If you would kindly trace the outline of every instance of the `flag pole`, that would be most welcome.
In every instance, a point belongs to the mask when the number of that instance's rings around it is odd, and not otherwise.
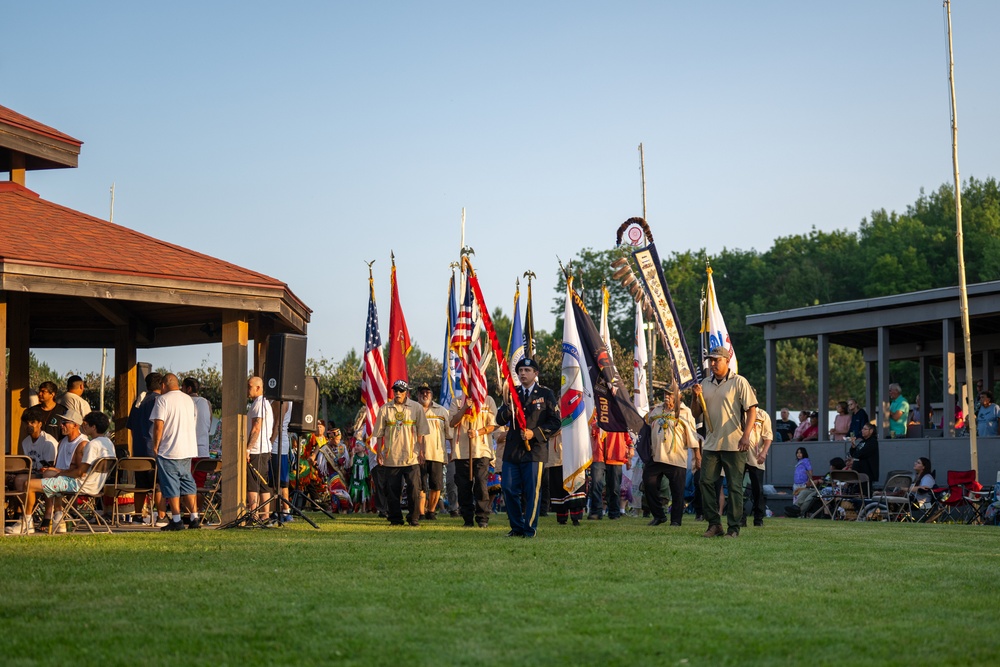
[[[960,310],[963,332],[963,340],[966,365],[966,400],[964,413],[968,424],[970,410],[975,404],[975,398],[969,394],[975,385],[973,379],[973,360],[971,350],[971,340],[964,252],[964,244],[961,199],[961,186],[958,157],[958,141],[957,106],[954,79],[954,60],[952,39],[951,8],[951,0],[945,0],[944,4],[946,9],[949,64],[949,73],[952,143],[952,157],[955,187],[955,201],[957,252],[960,304]],[[971,469],[978,470],[978,452],[976,414],[972,414],[972,425],[969,429],[970,441],[970,461]]]

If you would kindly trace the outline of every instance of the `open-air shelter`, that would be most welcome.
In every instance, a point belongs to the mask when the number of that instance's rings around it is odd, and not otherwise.
[[[826,407],[829,403],[830,345],[835,344],[860,350],[864,359],[865,394],[856,398],[876,424],[879,435],[882,471],[911,468],[917,456],[928,456],[941,475],[947,469],[969,469],[971,465],[969,438],[955,430],[955,407],[962,399],[962,388],[966,381],[962,345],[961,317],[958,287],[951,287],[834,303],[747,316],[747,324],[761,327],[764,333],[767,386],[765,391],[767,411],[773,416],[777,410],[778,340],[813,337],[818,344],[818,397],[821,443],[807,443],[815,470],[825,471],[828,458],[846,455],[845,443],[822,443],[829,429]],[[997,376],[997,351],[1000,347],[1000,280],[971,285],[967,287],[974,380],[982,379],[984,388],[992,387]],[[918,393],[924,406],[939,402],[942,408],[942,429],[915,428],[907,438],[888,440],[890,361],[915,361],[919,367],[919,387],[904,387],[904,392],[911,400]],[[978,438],[978,471],[981,482],[991,482],[1000,465],[1000,438]],[[790,482],[796,446],[803,443],[774,443],[770,477],[779,484]],[[931,369],[941,374],[942,394],[932,395]],[[975,416],[966,414],[974,428]]]
[[[25,186],[26,171],[76,167],[82,142],[9,109],[0,106],[0,171],[8,171],[10,180],[0,183],[0,347],[8,351],[8,373],[0,366],[0,386],[4,387],[0,426],[6,453],[16,453],[21,439],[21,416],[29,401],[29,352],[35,348],[108,348],[114,350],[115,399],[114,434],[115,444],[132,446],[125,421],[137,395],[137,350],[209,343],[222,344],[222,444],[223,520],[235,519],[245,499],[245,436],[246,386],[250,340],[253,340],[253,369],[261,373],[269,335],[276,333],[305,334],[312,311],[279,280],[45,200]]]

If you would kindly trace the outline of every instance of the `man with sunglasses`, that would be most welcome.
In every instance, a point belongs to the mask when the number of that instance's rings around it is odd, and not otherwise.
[[[391,525],[404,525],[400,502],[404,480],[407,485],[407,522],[414,527],[419,526],[418,503],[421,490],[420,477],[420,467],[424,462],[424,439],[430,431],[424,409],[419,403],[409,398],[407,382],[398,379],[392,386],[392,401],[387,402],[379,409],[372,437],[379,466],[384,468],[388,520]]]

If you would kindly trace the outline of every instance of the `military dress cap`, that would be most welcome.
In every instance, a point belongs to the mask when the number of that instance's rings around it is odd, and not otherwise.
[[[83,421],[83,418],[77,410],[70,408],[66,410],[65,414],[57,415],[57,418],[66,421],[71,422],[78,425],[82,425]]]
[[[709,358],[717,358],[730,359],[731,356],[729,350],[724,346],[714,346],[716,347],[711,348],[707,356]]]
[[[515,367],[515,371],[519,370],[522,368],[530,368],[535,370],[539,370],[539,367],[537,363],[533,358],[525,357],[518,361]]]
[[[407,382],[403,380],[398,380],[392,384],[392,389],[395,390],[407,391],[409,387]]]

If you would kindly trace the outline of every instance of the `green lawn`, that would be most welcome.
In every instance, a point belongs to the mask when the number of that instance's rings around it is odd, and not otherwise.
[[[514,665],[624,664],[633,665],[988,665],[1000,660],[1000,587],[997,583],[1000,528],[953,525],[907,525],[775,519],[762,529],[746,528],[738,540],[700,538],[705,526],[688,517],[684,528],[650,527],[638,518],[558,526],[553,517],[544,518],[535,540],[507,539],[502,515],[486,530],[461,528],[461,520],[446,518],[414,528],[393,528],[373,517],[346,517],[331,521],[320,515],[320,531],[299,521],[282,529],[130,533],[111,536],[41,536],[0,539],[0,559],[5,573],[0,588],[4,665],[255,665],[259,664]]]

